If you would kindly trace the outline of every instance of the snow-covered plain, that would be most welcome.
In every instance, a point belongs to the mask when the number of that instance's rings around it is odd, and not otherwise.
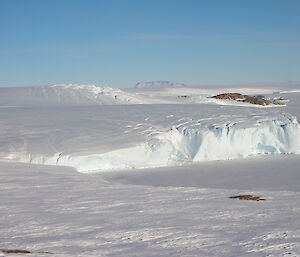
[[[226,90],[220,89],[175,88],[158,90],[135,89],[126,91],[78,85],[61,85],[44,87],[0,89],[0,165],[1,187],[0,249],[28,249],[36,256],[48,255],[39,252],[52,252],[56,256],[300,256],[300,246],[299,163],[300,137],[299,120],[300,108],[299,92],[290,93],[286,96],[291,100],[286,107],[266,108],[251,106],[232,106],[207,100],[207,96]],[[266,201],[257,202],[228,199],[234,194],[249,193],[262,196]],[[240,93],[267,94],[274,96],[278,89],[252,89],[240,89]]]

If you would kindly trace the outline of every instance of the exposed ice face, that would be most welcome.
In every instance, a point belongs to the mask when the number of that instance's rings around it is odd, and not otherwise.
[[[82,172],[134,168],[142,168],[175,165],[192,162],[231,159],[258,154],[281,154],[300,153],[300,127],[295,118],[279,109],[271,109],[223,106],[202,104],[200,105],[138,105],[79,107],[44,108],[40,109],[32,108],[8,108],[0,114],[0,159],[5,160],[27,162],[40,164],[63,165],[71,166]]]
[[[74,165],[80,171],[84,172],[88,171],[118,169],[155,167],[162,166],[181,164],[189,162],[195,162],[232,159],[242,157],[259,154],[291,154],[300,152],[300,127],[295,118],[283,112],[280,116],[258,121],[254,124],[242,122],[238,123],[218,124],[201,123],[190,126],[173,126],[169,132],[163,132],[155,136],[150,140],[140,146],[114,151],[100,155],[74,157],[70,157],[60,161],[64,165]]]
[[[192,126],[174,126],[170,132],[159,136],[160,145],[162,148],[161,152],[169,152],[168,159],[176,162],[189,161],[204,161],[230,159],[257,154],[281,154],[298,153],[300,149],[300,127],[295,118],[285,113],[283,113],[278,116],[264,120],[259,120],[252,124],[244,121],[222,124],[207,123],[201,124],[201,122]]]

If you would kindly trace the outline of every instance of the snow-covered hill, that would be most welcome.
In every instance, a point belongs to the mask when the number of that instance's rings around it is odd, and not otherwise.
[[[107,104],[105,105],[124,104],[137,104],[144,103],[144,101],[129,93],[121,90],[108,87],[103,87],[92,85],[66,84],[59,85],[41,86],[10,88],[0,88],[0,106],[39,106],[43,105],[50,106],[57,105],[61,106],[76,105],[100,105]]]
[[[150,82],[140,82],[135,85],[135,88],[142,89],[151,89],[168,88],[177,88],[186,87],[186,85],[182,83],[177,83],[166,81],[152,81]]]

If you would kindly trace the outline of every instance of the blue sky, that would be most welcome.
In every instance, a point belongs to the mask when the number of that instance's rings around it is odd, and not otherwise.
[[[300,1],[294,0],[86,0],[0,0],[0,87],[9,86],[23,86],[62,83],[90,83],[115,87],[131,87],[139,81],[166,80],[194,85],[199,84],[230,84],[300,80]]]

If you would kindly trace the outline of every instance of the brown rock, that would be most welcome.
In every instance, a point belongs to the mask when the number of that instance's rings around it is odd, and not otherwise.
[[[230,198],[242,200],[248,200],[259,201],[263,201],[266,200],[260,197],[261,196],[246,195],[237,195],[235,196],[231,196]]]
[[[0,251],[2,251],[4,253],[20,253],[21,255],[21,253],[25,254],[32,253],[30,251],[26,250],[12,249],[1,249]]]
[[[273,102],[269,100],[260,97],[256,97],[245,95],[238,93],[222,93],[224,94],[220,94],[210,97],[211,98],[219,99],[224,100],[232,100],[249,103],[252,104],[264,106],[269,105],[282,105],[279,103]]]

